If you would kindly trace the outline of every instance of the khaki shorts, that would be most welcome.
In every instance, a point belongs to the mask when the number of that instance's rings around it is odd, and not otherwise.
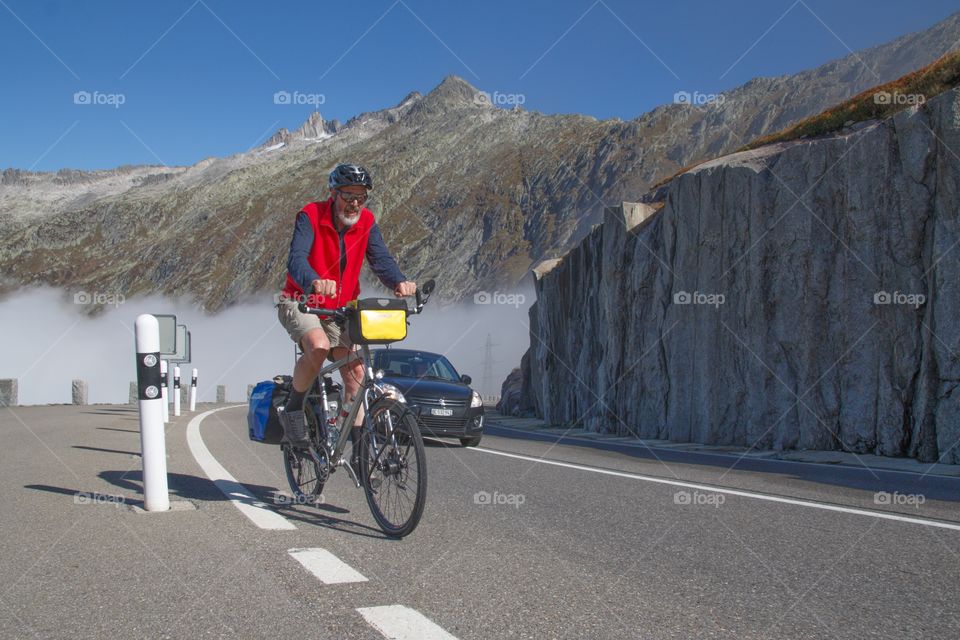
[[[316,329],[323,329],[327,336],[331,349],[338,346],[352,349],[352,344],[346,332],[331,319],[321,320],[317,315],[302,313],[299,309],[297,301],[287,299],[280,301],[277,305],[279,322],[287,331],[291,339],[303,348],[301,341],[302,337],[309,331]],[[332,352],[328,357],[332,358]]]

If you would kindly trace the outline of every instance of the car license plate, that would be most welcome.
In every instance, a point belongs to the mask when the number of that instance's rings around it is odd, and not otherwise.
[[[437,416],[453,416],[453,409],[431,408],[431,414]]]

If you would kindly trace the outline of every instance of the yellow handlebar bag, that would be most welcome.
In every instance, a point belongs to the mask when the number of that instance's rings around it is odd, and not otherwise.
[[[348,306],[354,309],[352,320],[349,324],[348,333],[353,344],[384,344],[405,339],[407,332],[407,324],[406,320],[408,307],[402,299],[376,298],[368,298],[360,300],[351,301]]]

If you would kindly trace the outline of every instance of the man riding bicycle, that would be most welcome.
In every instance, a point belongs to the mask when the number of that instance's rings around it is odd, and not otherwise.
[[[333,361],[345,358],[353,348],[347,333],[330,318],[320,319],[317,315],[301,313],[297,303],[305,293],[311,307],[338,308],[357,298],[360,292],[359,278],[364,256],[379,280],[399,297],[414,295],[418,287],[403,275],[386,246],[372,213],[363,206],[372,187],[372,178],[367,170],[356,164],[338,164],[329,175],[330,196],[326,201],[308,203],[297,215],[287,263],[288,273],[278,308],[279,322],[304,352],[295,365],[291,394],[285,406],[278,413],[286,441],[297,447],[310,446],[303,405],[304,398],[328,356]],[[344,411],[354,400],[363,378],[362,364],[357,359],[340,368],[344,386]],[[362,406],[351,433],[354,444],[351,465],[356,464],[363,415]]]

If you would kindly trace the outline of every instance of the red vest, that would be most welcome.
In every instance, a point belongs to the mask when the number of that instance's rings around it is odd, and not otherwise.
[[[338,282],[338,294],[336,299],[312,295],[308,303],[314,306],[333,308],[343,306],[348,302],[358,298],[360,292],[359,277],[368,242],[369,233],[375,222],[373,214],[366,208],[362,208],[358,222],[344,233],[344,244],[346,251],[346,269],[342,274],[340,270],[341,257],[339,235],[333,223],[331,210],[332,198],[325,201],[309,203],[301,211],[307,215],[314,232],[314,241],[307,261],[321,278]],[[288,297],[299,297],[304,292],[288,273],[283,293]]]

